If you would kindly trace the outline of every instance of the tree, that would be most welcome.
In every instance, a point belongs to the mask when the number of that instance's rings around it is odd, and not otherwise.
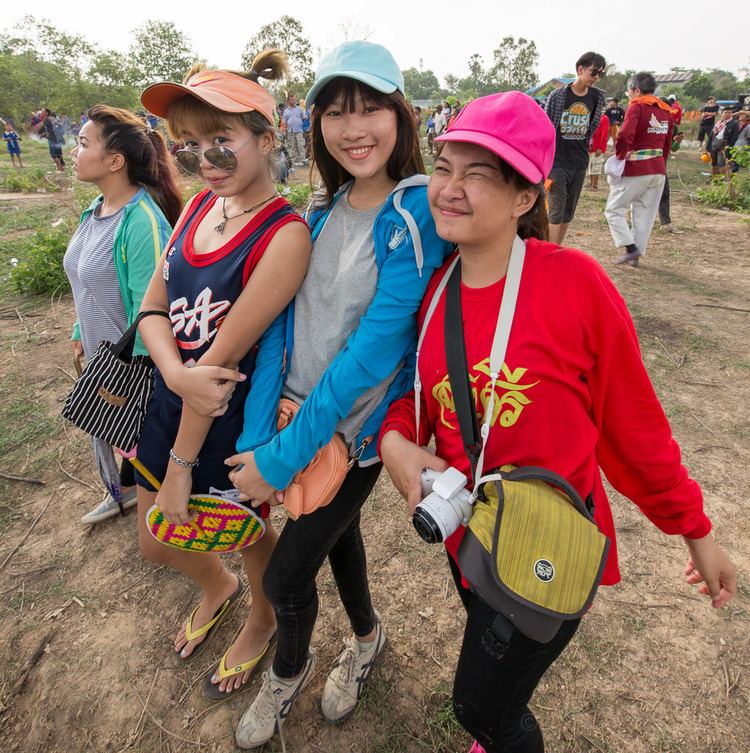
[[[449,94],[455,96],[459,94],[461,81],[458,77],[452,74],[447,74],[445,77],[445,87]]]
[[[403,71],[405,91],[409,98],[418,99],[429,99],[437,96],[441,96],[439,82],[436,76],[432,70],[420,71],[413,67]]]
[[[171,22],[150,20],[132,31],[134,40],[129,49],[128,55],[132,65],[136,85],[145,86],[158,81],[181,81],[184,75],[193,64],[199,60],[191,45],[189,38]]]
[[[265,25],[250,39],[245,48],[242,57],[242,65],[245,70],[250,70],[253,60],[257,54],[267,48],[277,48],[287,53],[289,65],[289,87],[307,91],[306,87],[312,84],[313,79],[312,60],[312,48],[309,40],[305,35],[302,24],[296,19],[291,16],[286,15],[275,21]]]
[[[539,79],[536,70],[539,56],[535,42],[521,37],[517,41],[512,35],[502,39],[501,43],[493,52],[493,64],[486,76],[487,82],[493,91],[516,90],[525,91],[537,84]]]
[[[611,63],[606,66],[604,75],[599,80],[597,86],[605,91],[607,96],[616,98],[621,101],[626,95],[628,82],[634,71],[629,70],[624,72],[618,72],[615,64]]]

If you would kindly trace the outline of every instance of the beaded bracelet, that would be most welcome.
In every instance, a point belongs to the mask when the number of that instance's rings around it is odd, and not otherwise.
[[[199,465],[199,461],[197,458],[193,461],[188,461],[178,456],[174,452],[170,447],[169,453],[169,457],[172,462],[181,467],[187,469],[193,469]]]

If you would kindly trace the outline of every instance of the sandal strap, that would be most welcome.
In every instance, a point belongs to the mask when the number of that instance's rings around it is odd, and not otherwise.
[[[229,669],[226,666],[226,659],[231,648],[221,657],[218,668],[218,675],[221,681],[253,669],[264,657],[272,645],[273,637],[266,645],[258,656],[244,663],[236,665]]]
[[[191,641],[208,633],[218,621],[222,618],[234,599],[234,594],[228,598],[210,621],[201,627],[194,631],[192,627],[193,619],[200,606],[200,603],[195,607],[188,618],[185,628],[185,634],[188,641]]]

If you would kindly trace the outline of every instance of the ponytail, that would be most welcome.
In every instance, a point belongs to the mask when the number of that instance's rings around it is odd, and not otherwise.
[[[149,127],[133,114],[123,109],[102,105],[97,105],[90,109],[87,114],[90,120],[96,123],[101,129],[101,138],[106,152],[121,154],[124,158],[128,179],[131,184],[146,188],[158,205],[171,225],[175,224],[181,212],[182,200],[176,184],[173,167],[163,137]]]

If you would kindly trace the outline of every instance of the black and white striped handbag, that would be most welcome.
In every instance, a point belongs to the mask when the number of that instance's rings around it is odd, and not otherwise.
[[[148,355],[133,356],[133,351],[138,325],[146,315],[159,315],[170,318],[164,311],[142,311],[116,344],[102,340],[94,354],[88,361],[67,398],[62,411],[63,417],[87,433],[125,451],[131,450],[137,443],[153,389],[153,363]]]

